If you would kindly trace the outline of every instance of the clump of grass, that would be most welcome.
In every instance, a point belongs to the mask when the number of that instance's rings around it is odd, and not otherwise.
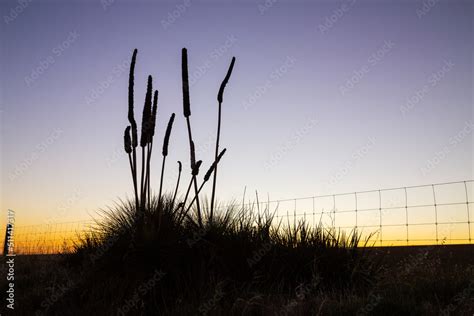
[[[198,225],[198,213],[184,214],[174,211],[172,195],[159,202],[157,198],[152,199],[152,207],[145,210],[143,223],[139,225],[134,219],[137,212],[133,202],[123,202],[112,208],[103,211],[99,230],[93,234],[88,242],[77,246],[76,251],[83,258],[89,258],[99,249],[103,249],[101,258],[95,258],[95,265],[88,273],[82,286],[86,287],[98,282],[112,283],[116,284],[114,289],[103,290],[126,294],[127,288],[131,291],[150,276],[155,269],[161,269],[167,275],[143,298],[145,305],[135,306],[132,313],[173,313],[179,306],[178,301],[197,306],[206,299],[210,289],[221,283],[225,294],[219,306],[232,307],[230,299],[253,293],[264,293],[267,297],[283,295],[292,297],[299,285],[318,281],[308,289],[307,295],[317,295],[321,290],[334,291],[342,289],[364,290],[369,287],[376,269],[366,254],[355,251],[359,243],[359,236],[355,231],[347,236],[328,231],[321,226],[310,228],[303,220],[295,227],[276,222],[272,212],[267,209],[261,215],[251,207],[241,209],[240,205],[234,204],[221,211],[216,211],[211,221],[209,204],[203,204],[202,226]],[[134,246],[130,253],[124,257],[133,231],[135,231]],[[127,277],[121,281],[117,277],[125,273]],[[118,301],[127,297],[116,297]]]
[[[153,198],[150,192],[151,160],[158,99],[158,90],[152,96],[153,84],[152,75],[148,79],[142,118],[140,146],[142,150],[140,194],[135,193],[135,201],[118,202],[114,207],[104,210],[97,231],[86,237],[81,244],[77,245],[75,255],[83,261],[91,261],[82,284],[84,288],[92,288],[88,296],[98,303],[105,295],[115,301],[105,313],[115,313],[116,301],[125,301],[128,290],[139,287],[157,268],[165,272],[166,277],[141,297],[145,305],[130,307],[130,313],[158,314],[175,312],[179,302],[201,303],[212,288],[237,296],[241,293],[265,293],[269,295],[278,295],[292,293],[305,282],[317,280],[307,292],[315,294],[322,288],[332,290],[348,287],[362,289],[370,284],[373,266],[367,263],[367,259],[356,251],[360,237],[355,230],[347,236],[341,233],[326,230],[321,226],[311,228],[303,221],[293,225],[282,226],[282,222],[276,222],[268,207],[261,213],[257,194],[257,209],[230,205],[218,213],[215,200],[217,168],[226,150],[218,151],[221,125],[221,109],[224,91],[232,72],[235,61],[234,57],[218,92],[218,123],[215,158],[205,175],[199,189],[197,184],[202,160],[197,160],[190,122],[191,112],[189,90],[187,49],[182,49],[182,72],[183,114],[186,121],[190,151],[191,178],[183,201],[175,208],[175,202],[181,175],[181,162],[174,196],[162,196],[162,190],[166,159],[175,113],[171,115],[164,137],[162,153],[163,158],[158,196]],[[133,92],[136,49],[132,58],[129,82],[129,124],[124,131],[124,150],[128,154],[135,191],[138,191],[136,151],[137,143],[137,128],[133,113]],[[213,174],[213,185],[210,203],[201,204],[199,198],[200,191]],[[110,288],[98,290],[94,285],[100,283],[110,284]],[[192,187],[194,187],[194,198],[186,205]],[[223,294],[223,306],[230,304]],[[195,213],[188,213],[196,202]]]

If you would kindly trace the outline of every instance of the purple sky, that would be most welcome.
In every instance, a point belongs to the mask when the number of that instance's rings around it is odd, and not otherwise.
[[[248,192],[258,192],[273,199],[473,179],[473,3],[469,1],[435,1],[432,7],[420,1],[266,1],[222,1],[88,1],[69,3],[33,0],[24,2],[4,1],[0,4],[1,68],[1,207],[15,209],[19,220],[36,223],[52,216],[61,221],[80,219],[132,192],[127,156],[123,151],[122,137],[127,121],[128,64],[134,48],[138,48],[136,75],[136,114],[140,122],[147,75],[151,74],[160,93],[157,136],[159,147],[170,114],[176,111],[177,119],[173,130],[165,186],[170,189],[174,186],[178,159],[183,161],[188,178],[188,148],[181,101],[180,52],[182,47],[188,47],[191,82],[191,119],[198,155],[206,169],[212,160],[217,114],[217,92],[232,56],[237,56],[236,65],[224,96],[221,146],[229,148],[219,170],[218,195],[221,201],[240,200],[245,186]],[[158,149],[154,157],[152,186],[158,189],[161,158]]]

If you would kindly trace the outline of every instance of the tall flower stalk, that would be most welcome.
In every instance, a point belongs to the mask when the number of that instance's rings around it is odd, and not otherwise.
[[[134,115],[134,74],[137,54],[137,50],[135,49],[132,56],[129,78],[128,97],[128,118],[130,125],[125,128],[124,135],[124,151],[128,154],[134,187],[135,199],[135,206],[137,210],[143,212],[146,206],[149,208],[151,207],[151,190],[150,186],[151,172],[151,160],[156,123],[158,96],[158,92],[156,89],[153,95],[152,76],[148,76],[147,88],[143,110],[140,143],[140,147],[142,147],[140,188],[138,182],[138,172],[136,148],[138,147],[138,137],[137,124]]]
[[[171,132],[175,116],[175,112],[174,114],[173,112],[168,123],[167,128],[165,134],[162,152],[163,157],[162,164],[159,192],[158,201],[158,207],[160,210],[162,192],[162,188],[164,175],[165,166],[166,158],[168,154],[169,139],[170,139]]]
[[[128,154],[130,167],[131,168],[132,178],[134,177],[134,164],[132,154],[132,142],[130,130],[131,130],[131,126],[127,126],[124,132],[124,149],[127,154]]]
[[[177,161],[178,165],[178,176],[176,186],[173,197],[172,202],[171,204],[174,209],[174,205],[178,190],[181,176],[182,169],[182,165],[181,161]]]
[[[218,94],[217,98],[218,102],[218,121],[217,132],[215,152],[215,161],[218,161],[219,149],[220,134],[221,126],[221,110],[223,99],[224,90],[231,76],[235,61],[235,57],[233,57],[230,64],[229,68],[225,77],[221,84]],[[211,222],[213,218],[214,203],[215,199],[216,184],[217,178],[217,163],[214,170],[213,181],[211,199],[210,218]]]
[[[183,47],[182,52],[182,80],[183,102],[183,113],[186,120],[187,125],[188,135],[190,145],[191,167],[193,174],[199,172],[197,166],[196,166],[194,145],[192,135],[190,121],[191,112],[190,107],[189,87],[188,72],[188,66],[187,49]],[[199,222],[201,225],[201,213],[198,192],[197,180],[194,175],[192,179],[194,186],[195,194],[198,216]]]
[[[136,147],[138,146],[137,125],[134,116],[134,74],[137,52],[136,48],[133,53],[130,68],[129,76],[128,99],[128,119],[130,124],[131,132],[131,154],[127,152],[131,161],[131,168],[134,188],[135,200],[135,204],[137,211],[139,208],[139,201],[137,181],[137,168]]]
[[[150,156],[149,145],[151,137],[150,128],[151,128],[150,124],[152,111],[152,76],[148,76],[147,90],[144,105],[142,119],[142,125],[140,145],[142,148],[142,161],[141,184],[141,208],[144,209],[145,207],[145,203],[147,200],[147,193],[148,191],[146,178],[148,178],[149,174],[148,169]]]
[[[151,164],[150,164],[153,146],[153,138],[155,133],[156,119],[157,112],[158,94],[158,90],[155,90],[153,100],[153,104],[151,113],[151,117],[149,119],[150,130],[149,131],[148,143],[147,147],[148,151],[147,168],[146,184],[148,188],[148,208],[151,208],[151,185],[150,187]]]
[[[134,80],[137,52],[136,48],[133,53],[130,67],[128,93],[128,119],[129,123],[124,130],[124,149],[128,156],[134,186],[135,204],[137,211],[143,213],[146,208],[151,209],[151,160],[153,148],[153,140],[155,133],[158,99],[158,90],[153,91],[153,80],[151,74],[148,78],[142,118],[140,143],[138,140],[138,129],[134,114]],[[174,211],[179,211],[179,216],[186,216],[188,212],[196,201],[197,217],[198,225],[202,227],[202,213],[199,198],[200,192],[213,174],[213,183],[210,216],[212,222],[215,198],[217,169],[220,160],[225,153],[226,148],[219,153],[219,145],[221,125],[221,112],[224,90],[231,76],[235,61],[234,56],[225,77],[222,82],[217,96],[218,104],[218,121],[215,157],[214,161],[205,175],[202,183],[198,189],[197,179],[202,161],[196,161],[195,145],[192,136],[190,117],[191,116],[189,90],[188,64],[187,49],[182,48],[182,81],[183,103],[183,112],[186,122],[190,153],[191,179],[183,200]],[[163,182],[170,138],[176,113],[172,113],[165,133],[162,152],[162,162],[158,200],[158,212],[161,212],[162,205]],[[182,169],[182,164],[178,160],[179,172],[172,202],[173,208],[178,192]],[[141,176],[138,180],[137,148],[139,144],[142,149],[141,164]],[[185,206],[192,187],[194,187],[194,196],[187,209]]]

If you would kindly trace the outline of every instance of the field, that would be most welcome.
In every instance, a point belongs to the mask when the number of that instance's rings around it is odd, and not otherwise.
[[[231,228],[232,219],[216,221],[204,231],[189,229],[185,231],[166,222],[167,215],[159,237],[164,241],[157,243],[158,233],[140,231],[130,252],[124,247],[130,244],[130,235],[116,235],[109,230],[106,238],[99,240],[92,236],[77,247],[74,254],[52,255],[19,255],[15,257],[15,315],[223,315],[445,315],[471,315],[474,311],[474,245],[462,245],[356,248],[354,236],[332,236],[317,230],[312,233],[301,226],[292,230],[283,229],[278,237],[269,230],[265,238],[266,225],[262,223],[253,228]],[[110,219],[102,229],[117,229],[117,222],[125,223],[124,219]],[[8,287],[3,277],[0,286],[4,293]],[[252,232],[256,235],[244,237],[244,233]],[[6,273],[6,264],[2,264],[2,274]],[[140,226],[150,228],[151,223]],[[176,236],[178,230],[184,235]]]

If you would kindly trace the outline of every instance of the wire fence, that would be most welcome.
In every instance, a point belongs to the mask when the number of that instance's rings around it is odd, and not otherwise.
[[[18,226],[14,226],[13,231],[13,244],[14,253],[19,254],[45,254],[66,253],[71,251],[74,245],[80,242],[84,238],[87,233],[91,232],[94,228],[96,222],[90,221],[76,221],[72,222],[54,223],[40,225]],[[3,237],[2,245],[5,239]]]
[[[368,239],[368,244],[376,246],[417,245],[471,244],[474,237],[474,227],[471,222],[474,217],[474,180],[365,191],[260,202],[252,202],[235,205],[258,212],[266,211],[274,214],[275,221],[295,225],[303,221],[310,226],[319,226],[348,234],[356,230],[362,237],[362,242]],[[55,253],[71,251],[73,245],[94,228],[94,221],[80,221],[79,222],[57,223],[45,225],[19,226],[14,228],[14,245],[15,253],[22,254]]]
[[[244,206],[252,206],[258,209],[265,209],[275,213],[275,218],[292,225],[297,225],[301,220],[313,227],[318,225],[344,232],[348,234],[356,229],[362,236],[363,241],[370,237],[369,244],[384,246],[410,245],[457,244],[471,244],[474,236],[474,227],[471,222],[474,217],[474,180],[463,181],[364,191],[289,199],[244,204]]]

